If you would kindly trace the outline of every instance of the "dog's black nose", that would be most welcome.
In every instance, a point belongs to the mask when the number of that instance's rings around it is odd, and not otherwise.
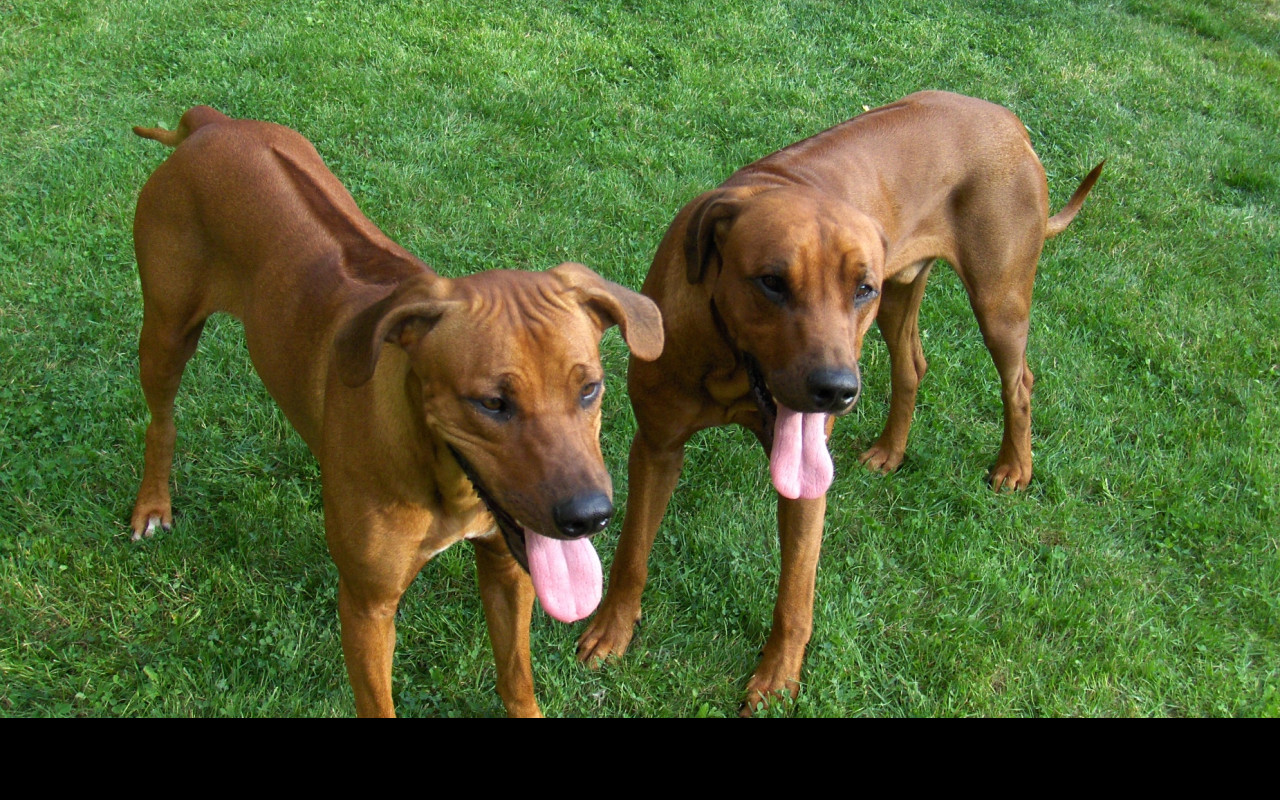
[[[857,373],[847,369],[820,369],[809,374],[806,381],[810,397],[816,411],[832,413],[844,413],[857,401],[860,391],[860,383]]]
[[[558,530],[566,536],[576,538],[595,534],[604,528],[610,521],[614,508],[608,496],[602,492],[592,492],[575,496],[555,506],[552,513],[554,522]]]

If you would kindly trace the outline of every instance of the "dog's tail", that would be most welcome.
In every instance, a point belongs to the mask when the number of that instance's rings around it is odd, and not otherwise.
[[[193,132],[203,126],[213,123],[228,120],[227,116],[208,106],[195,106],[183,114],[176,129],[172,131],[161,128],[146,128],[138,126],[133,127],[133,132],[140,137],[156,140],[169,147],[176,147]]]
[[[1048,219],[1045,238],[1050,239],[1062,232],[1073,220],[1081,208],[1085,199],[1100,175],[1106,161],[1105,159],[1094,167],[1077,188],[1067,203],[1059,212]]]

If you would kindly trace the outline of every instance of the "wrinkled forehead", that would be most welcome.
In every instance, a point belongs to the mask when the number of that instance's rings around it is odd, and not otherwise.
[[[599,367],[598,347],[600,332],[573,292],[552,274],[511,271],[488,271],[454,281],[453,298],[460,301],[456,309],[441,320],[436,331],[444,351],[440,355],[474,372],[558,376]]]
[[[776,189],[751,198],[745,203],[734,225],[734,234],[745,233],[756,239],[759,247],[767,241],[785,245],[787,238],[797,242],[815,235],[824,215],[821,203],[809,193],[783,189]]]
[[[871,260],[880,241],[879,233],[868,217],[840,200],[810,191],[783,189],[767,192],[751,200],[736,220],[728,247],[731,252],[736,249],[741,257],[762,263],[773,262],[781,264],[837,258],[858,261]]]

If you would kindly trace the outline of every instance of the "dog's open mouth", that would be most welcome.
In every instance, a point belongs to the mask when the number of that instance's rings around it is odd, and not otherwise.
[[[762,418],[766,446],[770,453],[770,471],[773,484],[780,495],[789,499],[815,499],[824,496],[833,479],[834,470],[826,439],[827,414],[798,412],[778,403],[768,388],[758,361],[750,354],[742,353],[744,364],[748,373],[752,392]]]
[[[530,575],[539,601],[548,614],[559,621],[568,623],[583,619],[594,611],[602,597],[602,567],[596,551],[588,538],[565,540],[548,537],[520,524],[497,502],[469,463],[450,445],[451,452],[499,528],[513,557]]]

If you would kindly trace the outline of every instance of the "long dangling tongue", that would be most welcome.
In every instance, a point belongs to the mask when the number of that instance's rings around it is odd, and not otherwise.
[[[558,621],[570,623],[586,617],[595,610],[602,596],[602,571],[600,559],[589,539],[565,540],[551,539],[526,528],[524,532],[529,570],[538,599],[546,612]]]
[[[833,463],[826,445],[826,415],[822,413],[800,413],[778,403],[774,429],[770,468],[773,484],[780,495],[789,499],[815,499],[824,495],[832,482],[834,472]]]

